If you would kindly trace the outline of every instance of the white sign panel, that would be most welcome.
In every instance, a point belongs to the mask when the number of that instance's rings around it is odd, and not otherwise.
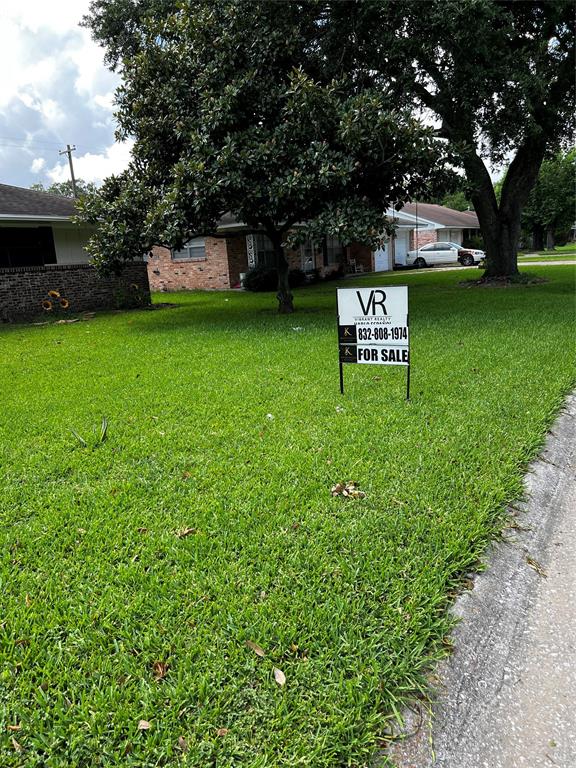
[[[338,289],[337,293],[340,363],[354,363],[409,366],[408,286],[389,286],[386,287]]]

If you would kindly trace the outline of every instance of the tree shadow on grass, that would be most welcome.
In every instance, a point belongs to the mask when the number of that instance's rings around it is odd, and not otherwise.
[[[429,273],[425,275],[414,274],[407,282],[404,275],[390,275],[390,285],[409,282],[410,323],[414,333],[419,328],[429,328],[435,325],[454,324],[461,331],[473,331],[476,326],[500,325],[508,320],[511,325],[517,325],[521,318],[545,320],[550,325],[565,323],[567,318],[560,310],[562,296],[568,302],[573,302],[573,273],[562,267],[555,267],[564,273],[547,274],[547,282],[515,285],[509,290],[476,290],[468,284],[463,285],[460,272]],[[161,309],[152,313],[135,313],[130,328],[137,333],[170,333],[189,328],[191,332],[225,331],[239,334],[259,332],[263,333],[284,331],[291,334],[294,327],[305,326],[305,319],[313,323],[308,330],[327,330],[336,325],[336,289],[352,287],[345,281],[327,285],[314,286],[295,292],[295,312],[291,315],[280,315],[277,311],[274,293],[261,294],[212,292],[195,292],[177,294],[175,309]],[[364,276],[356,285],[368,287],[382,283],[381,276]]]

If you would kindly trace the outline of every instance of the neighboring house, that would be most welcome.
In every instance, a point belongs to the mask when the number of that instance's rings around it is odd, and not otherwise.
[[[476,213],[472,211],[458,211],[440,205],[423,203],[410,203],[404,205],[400,212],[400,216],[409,215],[413,217],[414,226],[407,234],[408,238],[405,249],[403,244],[402,249],[396,253],[395,262],[400,265],[405,264],[406,251],[418,248],[431,242],[453,242],[459,244],[466,244],[472,239],[480,236],[479,222]],[[430,229],[430,224],[435,225]]]
[[[129,304],[137,293],[140,302],[149,300],[149,289],[146,264],[143,260],[128,264],[120,277],[100,278],[89,262],[89,256],[84,247],[90,235],[90,229],[73,223],[70,218],[76,213],[74,200],[56,195],[8,185],[0,184],[0,320],[14,320],[33,316],[43,311],[42,304],[50,290],[59,292],[67,301],[71,312],[116,307],[122,304]]]
[[[268,266],[276,263],[271,242],[264,232],[254,232],[227,214],[221,220],[214,236],[197,237],[187,242],[180,251],[158,246],[153,248],[148,261],[149,280],[152,289],[162,291],[201,289],[225,289],[240,286],[242,275],[257,266]],[[399,253],[405,257],[411,233],[417,226],[421,235],[429,231],[431,235],[439,225],[424,220],[402,210],[400,213],[390,210],[388,216],[393,217],[397,228],[395,237],[384,243],[382,248],[375,251],[368,247],[357,243],[345,246],[335,237],[325,237],[321,243],[306,242],[296,250],[288,250],[287,257],[291,269],[297,268],[307,272],[315,270],[322,275],[341,269],[350,272],[358,271],[367,272],[392,270]]]

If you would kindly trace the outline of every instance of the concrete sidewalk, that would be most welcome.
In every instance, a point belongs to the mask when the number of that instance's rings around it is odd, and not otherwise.
[[[495,545],[489,554],[487,571],[475,578],[474,589],[459,598],[453,611],[462,620],[453,633],[454,652],[437,670],[439,683],[431,717],[425,710],[409,714],[405,732],[416,734],[394,745],[386,754],[401,768],[576,768],[576,396],[572,395],[551,431],[545,448],[526,476],[527,500],[511,510],[517,525],[528,530],[512,531],[507,543]]]

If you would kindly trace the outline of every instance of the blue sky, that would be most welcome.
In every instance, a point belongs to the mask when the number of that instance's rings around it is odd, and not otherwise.
[[[103,50],[91,40],[88,31],[79,27],[79,23],[89,4],[89,0],[3,0],[0,4],[0,158],[0,183],[27,186],[39,182],[45,184],[70,179],[67,158],[57,153],[69,143],[76,145],[77,149],[73,156],[76,176],[85,180],[99,182],[107,176],[123,169],[129,161],[130,144],[117,144],[114,139],[113,96],[120,79],[103,66]]]

